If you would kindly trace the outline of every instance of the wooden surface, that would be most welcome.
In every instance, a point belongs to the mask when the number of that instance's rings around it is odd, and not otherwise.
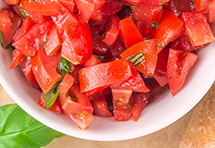
[[[181,139],[185,131],[190,118],[194,109],[187,113],[187,114],[177,121],[169,126],[161,130],[156,132],[149,135],[134,139],[123,141],[111,142],[107,142],[93,141],[80,139],[68,136],[65,136],[54,140],[49,144],[42,148],[122,148],[120,147],[127,148],[144,148],[142,147],[149,148],[178,148]],[[0,84],[0,105],[8,104],[10,103],[14,103],[14,102],[8,95],[4,90]],[[204,97],[203,99],[207,99],[214,96],[215,94],[215,82],[208,92]]]

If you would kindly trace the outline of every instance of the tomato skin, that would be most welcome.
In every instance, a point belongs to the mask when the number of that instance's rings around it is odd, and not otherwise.
[[[195,8],[194,3],[190,2],[192,1],[182,0],[172,0],[168,2],[166,6],[165,4],[165,8],[166,8],[176,15],[178,17],[180,17],[183,12],[191,12],[195,11]]]
[[[127,49],[125,47],[124,45],[119,38],[114,42],[116,43],[112,43],[114,44],[108,47],[108,48],[111,53],[111,54],[113,57],[114,58],[120,58],[120,54]]]
[[[118,2],[120,1],[116,0],[110,0],[106,1],[106,2],[101,8],[102,13],[103,15],[107,15],[110,16],[115,14],[120,11],[123,7],[123,5]]]
[[[21,18],[15,13],[14,12],[12,9],[8,8],[4,8],[0,10],[0,30],[2,34],[3,41],[2,45],[4,48],[12,42],[13,37],[15,33],[19,27],[21,23]]]
[[[33,72],[37,81],[44,93],[48,93],[60,78],[62,76],[56,72],[55,67],[59,64],[61,59],[60,54],[60,52],[59,52],[52,56],[48,57],[46,54],[44,49],[42,48],[37,51],[36,55],[31,58],[31,63]]]
[[[185,33],[188,35],[193,46],[197,46],[211,42],[215,40],[215,38],[211,29],[208,23],[207,24],[207,19],[203,12],[199,12],[195,11],[197,12],[186,12],[182,14],[180,18],[184,22],[185,26]]]
[[[59,98],[57,98],[53,105],[49,108],[47,109],[45,105],[46,105],[46,104],[43,98],[43,92],[42,92],[38,100],[37,104],[42,107],[48,110],[58,113],[64,113],[60,103]]]
[[[19,0],[3,0],[6,4],[11,5],[17,5],[19,2]]]
[[[106,103],[105,96],[103,95],[101,96],[97,97],[99,98],[94,98],[91,102],[93,106],[94,110],[94,114],[101,117],[111,117],[112,115],[113,114],[109,111],[107,101]]]
[[[103,41],[108,45],[112,45],[116,40],[118,36],[119,32],[119,27],[118,25],[120,21],[119,17],[117,15],[113,15],[109,17],[105,25],[106,27],[107,25],[106,29],[107,28],[105,33],[102,35],[106,37],[104,39]]]
[[[14,41],[17,41],[19,39],[31,29],[35,24],[30,17],[26,17],[28,18],[25,18],[21,26],[17,31],[13,38]]]
[[[131,116],[131,111],[127,108],[115,108],[113,112],[114,112],[114,120],[117,121],[126,121],[130,120]]]
[[[200,11],[204,10],[208,7],[209,1],[210,0],[195,0],[194,3],[196,10],[196,11]]]
[[[26,56],[22,54],[19,50],[15,49],[13,52],[13,57],[10,65],[10,69],[12,69],[16,67],[18,64],[19,66],[19,63],[23,61],[25,57]]]
[[[132,120],[134,120],[136,122],[139,118],[148,101],[148,99],[150,95],[150,93],[140,93],[133,95],[133,97],[131,99],[132,104],[131,107]]]
[[[85,68],[82,68],[79,72],[79,80],[80,88],[81,92],[86,92],[92,90],[96,88],[112,85],[112,84],[122,82],[127,79],[132,75],[129,64],[128,63],[126,60],[120,59],[121,60],[116,60],[112,62],[109,62],[100,64]]]
[[[133,56],[134,56],[139,53],[143,53],[145,56],[145,58],[143,62],[142,62],[137,66],[134,68],[141,72],[147,75],[153,76],[156,66],[157,61],[158,47],[158,41],[155,39],[149,39],[151,40],[146,40],[138,43],[125,50],[121,55],[122,58],[124,59],[128,59]]]
[[[215,21],[215,14],[214,16],[215,12],[215,1],[213,0],[209,3],[208,10],[207,9],[209,17],[208,22],[210,23],[214,23]]]
[[[170,49],[169,54],[169,56],[167,66],[167,77],[171,92],[171,93],[173,96],[177,94],[177,93],[182,87],[185,81],[185,80],[191,69],[195,63],[198,57],[198,56],[194,54],[195,53],[181,51],[173,49]]]
[[[47,35],[45,45],[44,44],[45,48],[44,46],[47,55],[50,56],[57,52],[61,47],[62,43],[61,35],[60,34],[58,30],[56,25],[54,24],[51,28],[48,34]]]
[[[38,23],[32,27],[29,31],[18,40],[13,43],[12,45],[16,48],[23,54],[27,57],[35,56],[37,49],[38,51],[41,46],[42,38],[49,30],[52,24],[52,22],[50,21],[44,21],[46,22]]]
[[[63,35],[63,39],[61,52],[61,56],[65,58],[75,65],[85,63],[83,62],[87,61],[92,54],[92,49],[93,45],[92,42],[92,38],[89,26],[86,23],[80,22],[79,23],[68,26],[64,31]]]
[[[35,77],[33,73],[32,68],[31,61],[27,59],[23,59],[20,63],[19,66],[20,70],[21,70],[28,81],[32,86],[36,81]]]
[[[122,35],[124,43],[125,43],[126,48],[128,48],[139,42],[143,41],[144,40],[142,36],[138,30],[136,26],[131,18],[132,17],[128,17],[124,19],[119,21],[120,34]],[[130,34],[132,31],[132,35]]]
[[[159,47],[159,52],[171,41],[173,40],[176,35],[181,33],[183,27],[183,23],[176,15],[169,11],[165,9],[164,8],[163,13],[161,20],[159,21],[159,25],[157,29],[153,31],[151,37],[154,38],[158,39],[162,46]]]

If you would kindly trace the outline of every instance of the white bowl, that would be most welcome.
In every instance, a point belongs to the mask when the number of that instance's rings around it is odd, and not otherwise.
[[[193,108],[201,99],[212,85],[215,79],[215,42],[205,48],[200,50],[198,53],[199,57],[197,62],[195,66],[192,70],[186,81],[186,83],[182,90],[173,98],[169,92],[166,93],[146,107],[143,112],[140,118],[137,122],[132,121],[122,122],[117,122],[112,118],[104,118],[96,117],[89,129],[85,130],[81,130],[67,117],[63,115],[56,114],[46,110],[37,105],[37,102],[40,92],[30,86],[18,68],[12,69],[14,70],[9,70],[10,63],[12,58],[11,51],[0,48],[0,80],[1,84],[7,92],[19,106],[20,106],[28,113],[36,119],[46,125],[56,130],[68,135],[80,138],[92,140],[106,141],[110,141],[123,140],[134,138],[146,135],[159,130],[169,125],[174,122],[180,118]],[[2,1],[0,1],[0,7],[3,7]]]

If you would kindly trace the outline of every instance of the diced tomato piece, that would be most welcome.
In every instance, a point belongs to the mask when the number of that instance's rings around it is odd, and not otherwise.
[[[208,7],[209,1],[210,0],[195,0],[194,3],[196,10],[196,11],[200,11],[204,10]]]
[[[49,56],[54,54],[55,53],[60,49],[62,45],[62,41],[61,36],[58,30],[56,25],[54,24],[47,35],[47,37],[45,43],[45,48],[44,46],[47,55]]]
[[[18,40],[17,41],[13,43],[13,46],[19,50],[23,54],[27,57],[30,57],[35,55],[37,50],[41,47],[42,38],[49,30],[52,24],[52,22],[50,21],[44,21],[46,22],[38,23],[31,28],[27,33]]]
[[[160,3],[163,4],[164,4],[170,1],[171,0],[149,0],[151,1],[147,0],[142,0],[140,1],[146,5],[152,6],[156,6],[160,4]]]
[[[148,92],[149,90],[146,86],[144,82],[142,77],[141,76],[135,69],[133,66],[131,66],[132,76],[120,85],[119,88],[130,90],[132,90],[136,92]]]
[[[60,5],[61,7],[60,12],[59,10],[58,14],[54,15],[51,16],[52,19],[57,26],[57,28],[61,31],[62,31],[68,26],[71,24],[73,24],[78,23],[78,19],[68,10],[62,5]]]
[[[197,46],[211,42],[215,40],[213,33],[208,23],[207,24],[207,19],[203,12],[199,12],[195,11],[197,12],[186,12],[182,14],[180,18],[184,22],[185,26],[185,31],[187,35],[188,35],[193,46]]]
[[[127,108],[114,108],[114,120],[117,121],[126,121],[130,120],[131,116],[131,111]]]
[[[192,45],[190,40],[188,36],[184,34],[183,34],[178,38],[171,44],[171,48],[179,50],[188,51],[193,51],[203,47],[203,45],[198,46],[194,46]]]
[[[102,19],[102,13],[101,9],[98,9],[97,11],[93,13],[90,19],[95,20],[101,21]]]
[[[69,73],[75,78],[75,84],[79,84],[79,71],[82,67],[82,65],[73,65],[71,62],[70,66],[70,70],[72,68],[73,69],[75,69]]]
[[[93,37],[93,51],[98,54],[105,54],[108,50],[108,46],[105,42],[101,41],[104,39],[103,38],[102,36],[98,34],[95,34],[91,37]]]
[[[18,64],[19,66],[20,61],[21,63],[25,57],[26,56],[22,54],[19,50],[15,49],[13,55],[12,61],[10,67],[10,69],[12,69],[16,67]]]
[[[127,49],[125,47],[124,45],[119,38],[118,38],[113,45],[109,46],[108,48],[114,58],[120,58],[120,54]]]
[[[130,67],[127,61],[122,59],[118,60],[116,60],[112,62],[109,62],[96,65],[90,67],[82,68],[79,72],[79,80],[81,92],[84,92],[92,90],[96,88],[112,85],[111,84],[122,82],[129,78],[132,75]]]
[[[32,86],[34,84],[36,80],[34,75],[32,69],[31,61],[27,59],[23,59],[22,62],[20,62],[19,66],[20,70],[21,70],[28,81]]]
[[[215,21],[215,14],[214,16],[215,12],[215,0],[212,0],[209,4],[208,8],[209,20],[208,18],[209,23],[214,23]]]
[[[196,54],[189,52],[187,52],[171,49],[170,48],[169,55],[167,66],[167,74],[168,82],[170,87],[171,93],[173,96],[181,89],[184,83],[186,78],[196,61],[198,56]]]
[[[58,14],[58,11],[59,13],[61,7],[60,7],[59,3],[54,1],[52,2],[48,2],[45,4],[36,3],[35,1],[31,1],[21,0],[19,4],[20,7],[26,11],[32,13],[39,13],[45,16],[49,16]]]
[[[87,61],[92,54],[92,47],[93,47],[92,43],[92,39],[90,29],[88,25],[88,24],[80,22],[81,23],[74,24],[69,26],[64,30],[62,47],[61,52],[61,56],[65,58],[75,65],[85,63],[83,62]]]
[[[85,129],[89,127],[90,126],[94,119],[94,117],[91,113],[87,112],[78,112],[78,114],[70,114],[69,117],[77,124],[80,129]]]
[[[45,105],[46,105],[46,103],[43,98],[43,94],[45,93],[42,92],[38,100],[37,104],[42,107],[48,110],[58,113],[64,113],[59,100],[59,96],[51,107],[47,109]]]
[[[156,68],[155,70],[154,77],[161,87],[162,86],[163,86],[167,84],[168,83],[166,71],[167,69],[167,62],[169,51],[167,48],[165,48],[158,54],[158,58]]]
[[[104,25],[106,22],[108,18],[108,16],[106,15],[102,15],[102,19],[100,20],[90,20],[89,22],[90,26]]]
[[[148,34],[153,31],[152,24],[156,24],[154,26],[154,28],[157,28],[156,23],[157,22],[159,21],[162,15],[163,11],[163,6],[161,5],[157,5],[153,6],[151,5],[146,5],[141,3],[137,5],[131,6],[132,13],[135,20],[135,24],[136,24],[138,29],[143,36],[144,36]]]
[[[165,6],[165,8],[166,8],[176,15],[178,17],[180,17],[183,12],[191,12],[195,11],[195,8],[194,3],[190,2],[192,1],[184,0],[172,0],[168,2]]]
[[[94,65],[101,64],[101,62],[98,58],[93,55],[91,55],[90,59],[85,62],[82,66],[85,67],[89,67]]]
[[[159,52],[171,41],[172,41],[175,36],[179,33],[180,34],[182,30],[183,26],[183,23],[176,15],[169,11],[164,9],[162,17],[160,21],[159,20],[159,25],[157,29],[152,33],[152,38],[155,38],[159,40],[159,44],[160,44],[159,48]]]
[[[132,19],[129,17],[128,17],[124,19],[119,22],[120,33],[123,38],[123,40],[125,44],[126,48],[128,48],[139,42],[143,41],[144,40],[142,36],[138,30]],[[131,34],[132,31],[132,36]]]
[[[131,106],[131,110],[132,118],[135,122],[136,121],[138,120],[140,116],[148,101],[148,99],[150,95],[150,93],[140,93],[133,95],[133,97],[131,99],[132,104]]]
[[[105,15],[106,15],[110,16],[115,14],[120,11],[123,7],[123,5],[117,0],[110,0],[106,1],[106,2],[101,8],[102,14]]]
[[[131,90],[124,89],[118,88],[111,88],[112,93],[113,97],[113,104],[115,108],[113,109],[118,108],[127,107],[129,103],[129,101],[133,91]]]
[[[13,10],[9,8],[4,8],[0,10],[0,29],[3,41],[2,39],[2,45],[4,48],[12,42],[13,37],[15,33],[19,27],[21,23],[21,18],[16,14],[15,14]]]
[[[105,25],[106,27],[107,28],[105,33],[103,34],[105,37],[103,41],[108,45],[112,45],[116,40],[118,36],[119,32],[119,27],[118,25],[120,20],[118,16],[117,15],[113,15],[109,17]]]
[[[61,76],[62,75],[58,74],[55,68],[60,62],[61,58],[60,56],[60,52],[59,52],[52,56],[47,56],[44,49],[42,48],[37,51],[36,55],[31,58],[32,69],[34,74],[37,81],[44,93],[48,93],[59,80]]]
[[[76,11],[76,6],[74,0],[58,0],[59,4],[60,3],[66,8],[73,13]]]
[[[147,75],[152,75],[153,77],[156,66],[157,61],[158,47],[158,41],[156,39],[152,39],[150,40],[146,40],[138,43],[132,46],[126,50],[121,54],[121,58],[129,60],[127,59],[134,57],[138,54],[140,53],[144,55],[141,55],[144,57],[143,60],[138,63],[138,65],[135,65],[135,69],[136,69],[141,72]],[[135,63],[138,59],[134,61]]]
[[[111,117],[112,115],[113,114],[109,111],[107,101],[106,103],[105,97],[104,95],[97,98],[94,98],[91,102],[93,106],[94,110],[94,114],[101,117]]]
[[[14,5],[18,4],[20,0],[3,0],[6,4],[10,5]]]
[[[21,26],[17,31],[13,38],[14,41],[17,41],[19,39],[31,29],[35,24],[30,17],[26,17]]]
[[[65,100],[68,95],[67,92],[68,94],[69,90],[72,86],[75,80],[74,77],[73,77],[69,74],[67,72],[60,84],[58,90],[60,98],[60,101],[62,105],[65,103]]]

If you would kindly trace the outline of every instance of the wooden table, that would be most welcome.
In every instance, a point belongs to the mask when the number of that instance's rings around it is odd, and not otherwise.
[[[177,121],[169,126],[161,130],[156,132],[149,135],[134,139],[123,141],[111,142],[107,142],[93,141],[80,139],[68,136],[60,137],[62,138],[55,139],[49,144],[42,148],[122,148],[120,147],[127,148],[158,148],[177,148],[182,137],[185,131],[190,118],[194,109],[187,113],[187,114]],[[8,104],[10,103],[14,103],[14,102],[4,90],[0,84],[0,105]],[[203,99],[207,99],[214,96],[215,94],[215,82],[208,92],[204,97]]]

